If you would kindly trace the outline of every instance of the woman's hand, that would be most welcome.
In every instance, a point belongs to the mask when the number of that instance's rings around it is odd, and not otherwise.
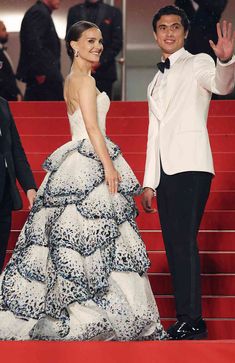
[[[36,193],[37,193],[35,189],[29,189],[27,192],[27,196],[29,203],[29,209],[30,211],[32,207],[36,197]]]
[[[121,181],[121,177],[117,170],[113,167],[112,168],[105,170],[105,181],[108,187],[110,193],[113,194],[117,193],[118,187],[118,185]]]

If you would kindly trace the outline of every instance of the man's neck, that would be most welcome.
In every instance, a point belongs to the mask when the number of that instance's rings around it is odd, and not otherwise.
[[[51,6],[49,2],[47,1],[49,0],[41,0],[43,4],[45,4],[48,8],[50,11],[51,12],[54,10]]]

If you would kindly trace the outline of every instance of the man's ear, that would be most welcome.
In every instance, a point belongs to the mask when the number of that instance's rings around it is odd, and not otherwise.
[[[184,37],[186,39],[187,39],[189,31],[186,31]]]

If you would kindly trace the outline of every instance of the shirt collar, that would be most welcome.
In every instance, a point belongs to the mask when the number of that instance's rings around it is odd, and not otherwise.
[[[183,47],[177,51],[169,56],[170,63],[171,67],[181,56],[185,51],[184,47]],[[164,61],[164,59],[161,60]]]

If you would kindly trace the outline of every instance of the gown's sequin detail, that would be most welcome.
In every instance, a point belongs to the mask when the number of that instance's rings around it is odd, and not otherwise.
[[[166,335],[159,320],[158,312],[146,273],[149,263],[145,248],[135,224],[137,213],[133,197],[141,192],[141,188],[134,174],[122,156],[118,147],[105,137],[105,120],[110,102],[105,92],[97,96],[97,116],[101,130],[104,135],[111,158],[122,179],[117,195],[111,196],[104,181],[104,169],[89,140],[80,110],[69,116],[72,140],[55,151],[44,163],[47,174],[37,194],[37,198],[20,235],[12,257],[0,278],[0,339],[12,339],[23,340],[34,339],[57,340],[124,340],[164,339]]]

